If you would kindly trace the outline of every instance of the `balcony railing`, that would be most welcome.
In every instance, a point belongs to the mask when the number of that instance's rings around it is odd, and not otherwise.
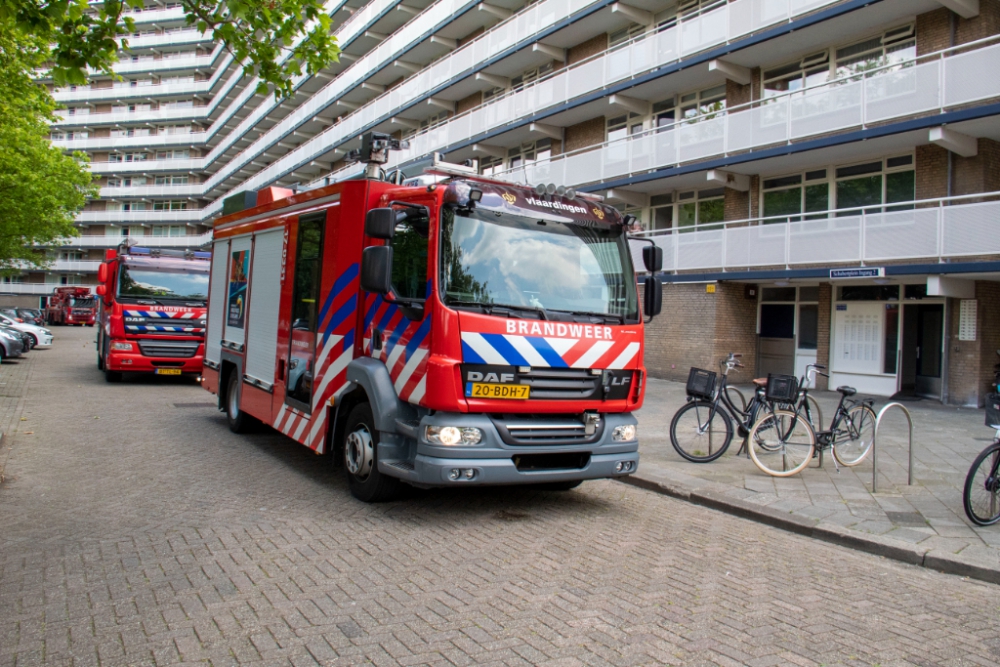
[[[58,283],[10,283],[2,282],[0,285],[0,293],[5,294],[27,294],[48,295],[53,294],[54,289],[58,287],[65,286]],[[90,287],[92,291],[95,285],[87,283],[78,285],[84,287]]]
[[[939,112],[952,107],[1000,96],[1000,78],[970,76],[970,72],[988,72],[1000,69],[1000,47],[995,36],[975,43],[951,48],[920,58],[871,70],[863,75],[851,75],[803,90],[791,92],[642,133],[509,171],[531,183],[548,182],[582,185],[616,179],[671,166],[758,149],[765,146],[785,144],[813,136],[866,127],[917,114]],[[961,48],[964,52],[949,56]]]
[[[211,241],[212,235],[210,232],[202,234],[179,236],[154,236],[150,234],[125,236],[119,235],[83,235],[67,239],[62,244],[53,244],[71,248],[113,248],[127,240],[135,245],[151,247],[175,247],[192,248],[199,247]]]
[[[203,209],[187,209],[185,210],[161,211],[148,210],[128,211],[84,211],[78,214],[76,220],[81,223],[100,224],[104,223],[137,224],[149,222],[162,222],[191,223],[200,221],[204,213]]]
[[[864,264],[903,260],[937,262],[965,257],[1000,254],[1000,235],[996,234],[996,220],[1000,218],[1000,195],[999,191],[957,197],[900,202],[874,207],[832,210],[818,213],[734,221],[686,231],[675,229],[643,232],[637,235],[651,239],[664,250],[664,271],[731,271],[767,267],[792,268],[805,265]],[[641,271],[643,242],[632,242],[633,262]]]

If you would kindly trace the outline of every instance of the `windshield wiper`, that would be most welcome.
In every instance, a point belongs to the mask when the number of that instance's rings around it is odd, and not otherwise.
[[[567,313],[573,316],[590,318],[591,319],[596,318],[602,320],[606,323],[625,324],[625,317],[626,316],[606,313],[598,313],[582,311],[554,310],[554,312],[562,313],[563,312]]]
[[[136,303],[143,305],[163,305],[162,303],[156,300],[144,299],[136,299]]]

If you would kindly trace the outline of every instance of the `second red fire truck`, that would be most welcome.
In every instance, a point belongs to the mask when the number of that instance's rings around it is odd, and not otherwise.
[[[94,326],[96,319],[96,300],[89,287],[57,287],[49,297],[45,312],[46,321],[51,325],[81,325]]]
[[[121,381],[123,372],[200,377],[204,352],[206,305],[211,252],[164,250],[122,245],[119,249],[106,250],[106,259],[99,267],[97,293],[100,299],[99,329],[97,339],[97,364],[109,382]]]
[[[415,184],[393,184],[377,177],[392,139],[368,135],[362,149],[368,176],[295,195],[272,188],[228,199],[237,209],[215,223],[203,386],[216,395],[233,431],[241,432],[258,419],[321,454],[332,450],[357,498],[372,502],[394,498],[404,482],[418,487],[545,483],[551,488],[572,488],[583,480],[632,474],[638,466],[637,421],[631,413],[643,403],[643,325],[625,218],[597,198],[545,187],[536,189],[483,179],[464,167],[441,165]],[[645,281],[645,313],[659,313],[663,289],[657,277]],[[660,249],[649,245],[642,254],[649,270],[660,270]]]

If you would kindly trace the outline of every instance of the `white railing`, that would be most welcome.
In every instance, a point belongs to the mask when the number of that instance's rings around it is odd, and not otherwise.
[[[90,248],[114,248],[126,240],[138,246],[159,247],[185,247],[192,248],[201,246],[210,241],[212,237],[211,231],[203,234],[180,236],[154,236],[150,234],[125,236],[119,235],[83,235],[66,239],[62,242],[53,244],[52,246]]]
[[[100,175],[113,174],[128,174],[152,172],[184,172],[202,169],[202,158],[188,158],[182,159],[148,160],[128,162],[114,162],[110,161],[90,162],[89,166],[92,173]]]
[[[945,58],[950,49],[937,53],[935,59],[917,64],[928,57],[871,71],[865,77],[849,76],[810,88],[735,107],[710,117],[675,124],[558,157],[517,170],[516,176],[531,183],[552,182],[576,186],[623,178],[638,173],[772,145],[787,144],[807,137],[854,129],[864,129],[870,124],[927,112],[932,112],[1000,95],[1000,78],[977,76],[976,72],[996,71],[1000,66],[1000,44],[994,44]]]
[[[66,109],[55,112],[60,119],[52,124],[53,128],[76,126],[88,126],[139,123],[150,124],[176,120],[202,120],[208,117],[208,106],[192,106],[186,108],[152,109],[130,112],[80,113],[69,115]]]
[[[732,221],[693,231],[657,230],[636,234],[651,239],[664,250],[664,271],[706,270],[723,271],[751,269],[755,267],[780,267],[840,263],[862,264],[898,260],[942,261],[947,258],[1000,254],[1000,234],[995,233],[1000,215],[1000,191],[956,197],[903,202],[867,209],[842,209],[796,216],[797,221],[787,222],[789,216]],[[642,267],[641,253],[644,243],[632,242],[632,254],[637,267]]]
[[[168,185],[156,185],[151,182],[143,185],[102,187],[100,193],[100,199],[121,198],[152,197],[180,198],[199,197],[203,188],[199,183]]]
[[[77,215],[77,222],[94,224],[107,223],[137,224],[147,222],[199,222],[203,216],[203,209],[189,209],[185,210],[163,211],[144,210],[134,211],[83,211]]]
[[[54,271],[94,272],[96,272],[98,267],[102,262],[99,260],[70,260],[56,259],[50,263],[47,270]]]
[[[33,294],[46,295],[53,294],[54,289],[58,287],[65,286],[58,283],[0,283],[0,293],[7,294]],[[80,286],[93,288],[96,285],[90,284],[81,284]]]

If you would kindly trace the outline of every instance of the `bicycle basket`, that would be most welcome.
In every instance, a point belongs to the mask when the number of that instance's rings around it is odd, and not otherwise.
[[[788,403],[794,403],[798,397],[798,381],[794,376],[775,374],[768,374],[768,378],[765,395],[766,399],[771,402]]]
[[[985,401],[985,422],[986,426],[995,428],[1000,425],[1000,394],[994,393],[987,393]]]
[[[688,395],[696,398],[711,399],[713,395],[716,383],[717,374],[714,372],[693,367],[690,370],[687,382],[686,389]]]

